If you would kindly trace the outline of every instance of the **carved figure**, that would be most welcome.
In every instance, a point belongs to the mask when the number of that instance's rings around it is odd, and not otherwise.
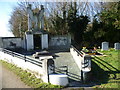
[[[44,30],[44,8],[42,4],[41,6],[41,10],[37,11],[39,12],[34,12],[32,9],[32,7],[30,3],[27,8],[28,18],[28,28],[29,32],[31,30],[37,30],[35,29],[40,30],[38,29]]]

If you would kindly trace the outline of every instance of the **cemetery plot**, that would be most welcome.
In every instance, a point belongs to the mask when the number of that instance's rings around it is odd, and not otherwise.
[[[101,52],[105,54],[106,55],[108,56],[104,57],[99,57],[95,56],[92,60],[92,76],[94,76],[90,79],[93,80],[95,82],[97,82],[95,83],[100,85],[95,86],[93,87],[104,88],[118,88],[120,80],[120,70],[119,65],[120,61],[119,58],[120,50],[117,51],[112,48],[113,49],[111,49],[108,51],[102,51],[98,50]]]
[[[85,47],[84,46],[81,52],[85,54],[92,55],[102,56],[103,54],[97,51],[98,50],[94,47],[93,49],[88,49]]]

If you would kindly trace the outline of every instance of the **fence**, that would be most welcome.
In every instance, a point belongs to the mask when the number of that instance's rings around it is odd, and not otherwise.
[[[64,74],[68,75],[69,79],[77,81],[80,81],[81,76],[79,75],[77,75],[68,71],[68,66],[63,66],[57,67],[53,66],[50,68],[54,73],[61,74],[61,73]]]
[[[25,61],[25,62],[29,62],[38,66],[42,67],[42,61],[36,59],[32,59],[29,57],[28,56],[17,53],[6,49],[0,48],[0,52],[1,51],[5,53],[13,56],[14,57],[20,58],[21,59]]]
[[[70,51],[76,63],[81,71],[81,78],[84,82],[87,78],[87,73],[91,71],[91,56],[84,53],[85,52],[79,51],[73,46],[71,46]]]
[[[30,72],[34,74],[39,78],[41,78],[44,82],[48,82],[48,74],[47,69],[46,71],[47,65],[43,63],[47,62],[45,61],[47,60],[40,61],[42,60],[32,58],[28,56],[17,53],[6,49],[0,48],[0,59],[9,62],[7,63],[11,63],[17,66],[17,67],[21,67],[21,68]]]

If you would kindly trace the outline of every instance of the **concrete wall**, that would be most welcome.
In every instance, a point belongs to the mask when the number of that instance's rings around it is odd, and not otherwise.
[[[49,40],[49,48],[54,49],[69,49],[71,44],[71,36],[67,35],[65,36],[51,36]]]
[[[0,61],[0,90],[2,90],[2,85],[3,75],[2,77],[3,73],[2,68],[2,63]]]
[[[21,41],[22,43],[21,38],[11,37],[1,37],[0,40],[0,47],[3,48],[10,48],[8,49],[17,48],[21,48],[22,46]]]
[[[25,49],[26,49],[26,38],[24,37],[21,42],[22,44],[22,48]]]
[[[82,54],[74,48],[70,48],[70,51],[76,63],[81,71],[81,78],[83,82],[87,82],[90,78],[89,72],[91,71],[91,56],[83,53]]]
[[[44,67],[41,67],[26,61],[25,63],[25,60],[15,57],[14,57],[11,55],[5,53],[1,51],[0,52],[0,59],[12,64],[16,65],[17,67],[21,67],[23,69],[33,73],[37,75],[37,77],[42,79],[44,82],[48,83],[48,78],[47,71],[43,69],[46,67],[48,66],[45,64],[43,64],[47,61],[45,60],[43,60],[43,62],[42,66]],[[36,60],[37,62],[37,59]]]
[[[1,36],[0,39],[0,48],[3,48],[3,41]]]
[[[74,59],[80,70],[82,70],[84,72],[90,72],[91,70],[91,56],[87,55],[84,55],[83,53],[82,57],[79,53],[78,55],[78,52],[73,49],[75,48],[70,48],[70,52]],[[83,63],[87,62],[85,61],[88,60],[88,66],[85,68],[83,67],[87,66]]]
[[[70,52],[74,59],[80,70],[82,69],[81,63],[83,62],[83,58],[77,55],[79,54],[72,48],[70,48]]]

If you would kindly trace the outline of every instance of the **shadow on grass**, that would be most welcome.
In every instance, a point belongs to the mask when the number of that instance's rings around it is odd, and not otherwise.
[[[91,80],[97,84],[107,83],[109,79],[109,74],[106,72],[101,68],[93,61],[92,62],[92,67],[91,65],[92,68],[91,73],[92,71],[92,76]],[[94,58],[94,60],[95,60],[95,59]]]
[[[96,61],[103,65],[103,66],[108,69],[108,71],[106,71],[108,74],[113,74],[114,76],[112,79],[116,79],[117,80],[120,79],[120,78],[118,78],[116,76],[117,73],[120,73],[120,70],[117,69],[118,69],[113,66],[105,61],[97,57],[96,58],[99,59]],[[106,66],[105,64],[107,64]],[[100,60],[98,61],[98,60]],[[102,61],[100,62],[100,61]]]
[[[104,84],[108,82],[108,80],[112,79],[116,80],[120,79],[120,78],[117,78],[116,74],[120,73],[120,70],[119,70],[110,64],[103,60],[98,57],[96,57],[92,59],[92,77],[93,75],[92,80],[95,80],[93,81],[98,82],[98,84]],[[99,66],[100,65],[101,65],[105,68],[108,70],[106,71]],[[113,78],[109,78],[110,76],[111,73],[113,76]]]

